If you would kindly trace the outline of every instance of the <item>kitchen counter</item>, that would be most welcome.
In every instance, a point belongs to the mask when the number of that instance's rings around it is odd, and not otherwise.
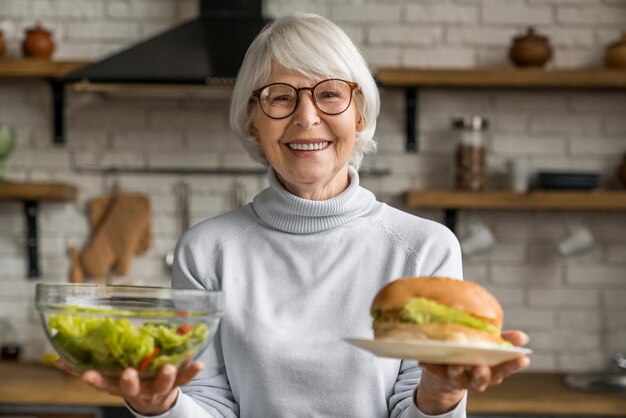
[[[563,375],[543,373],[523,373],[511,377],[502,384],[491,388],[483,394],[471,394],[468,403],[468,413],[490,413],[540,415],[544,414],[602,416],[626,416],[626,397],[619,397],[615,395],[587,393],[570,389],[562,383]],[[58,405],[123,406],[121,399],[94,390],[74,376],[69,375],[53,367],[32,364],[0,362],[0,405],[5,404],[17,405],[24,404]]]

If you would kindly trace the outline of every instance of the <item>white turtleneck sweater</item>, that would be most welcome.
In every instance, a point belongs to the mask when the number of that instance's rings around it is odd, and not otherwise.
[[[372,418],[395,417],[426,417],[414,404],[414,392],[422,374],[416,362],[379,358],[344,341],[346,337],[373,338],[372,321],[369,309],[374,296],[381,287],[399,277],[440,275],[462,279],[460,248],[456,237],[444,226],[406,213],[376,201],[374,194],[359,186],[358,172],[350,167],[351,185],[341,194],[325,202],[305,200],[287,192],[269,169],[270,187],[256,196],[252,203],[233,212],[204,221],[185,233],[178,245],[173,274],[173,287],[184,288],[222,289],[225,295],[225,313],[213,343],[201,357],[206,367],[192,382],[183,388],[174,407],[162,416],[170,418],[215,417],[269,418],[338,417]],[[465,416],[465,396],[456,409],[440,417],[460,418]]]

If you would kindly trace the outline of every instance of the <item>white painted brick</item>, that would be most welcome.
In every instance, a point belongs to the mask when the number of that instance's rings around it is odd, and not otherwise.
[[[623,353],[623,351],[626,346],[626,332],[623,328],[607,334],[607,348],[610,352],[614,353],[618,351]]]
[[[361,23],[370,22],[374,23],[389,22],[400,22],[401,18],[401,9],[400,5],[394,4],[362,4],[357,6],[347,5],[330,5],[330,16],[331,20],[339,22],[357,22]]]
[[[399,66],[401,62],[401,49],[392,47],[376,47],[364,46],[361,51],[369,66],[376,68],[377,67]]]
[[[127,278],[131,280],[145,279],[156,280],[167,280],[167,277],[171,274],[164,261],[164,253],[161,257],[151,256],[153,257],[141,256],[136,256],[132,259],[128,273]],[[149,285],[149,284],[144,281],[144,285]]]
[[[176,3],[165,0],[143,0],[141,1],[135,0],[131,2],[123,1],[108,1],[105,6],[107,15],[116,18],[172,18],[176,13]]]
[[[0,109],[0,114],[4,121],[11,121],[12,126],[19,127],[23,125],[30,128],[37,127],[49,127],[49,119],[48,110],[43,107],[37,107],[35,108],[27,106],[2,106]]]
[[[201,153],[203,154],[183,152],[171,152],[169,153],[154,153],[147,156],[148,164],[150,168],[180,168],[184,169],[193,168],[215,168],[218,164],[218,156],[215,154]]]
[[[449,27],[446,31],[446,42],[453,44],[487,46],[502,46],[502,39],[505,39],[510,36],[510,30],[494,27]]]
[[[618,117],[623,115],[626,110],[626,98],[622,91],[602,91],[601,93],[597,92],[576,92],[569,95],[569,106],[573,111],[585,114],[591,112],[597,114],[613,117]]]
[[[506,307],[504,309],[504,329],[520,329],[525,331],[530,330],[539,330],[552,329],[556,323],[555,316],[556,316],[555,311],[531,309],[513,309]]]
[[[534,372],[553,372],[558,370],[557,359],[557,354],[548,353],[534,352],[530,357],[530,365],[527,371]]]
[[[528,290],[528,299],[530,306],[543,307],[584,307],[591,308],[599,306],[600,296],[599,290],[593,289],[570,289],[562,288],[558,289],[552,288],[542,289],[532,288]]]
[[[40,250],[40,254],[48,256],[63,256],[67,255],[67,245],[65,240],[61,235],[56,234],[49,236],[40,236],[39,239]]]
[[[475,62],[475,57],[474,52],[466,48],[444,47],[446,46],[432,49],[408,49],[403,52],[402,61],[402,65],[412,67],[426,67],[424,68],[440,67],[461,68],[474,66]]]
[[[526,113],[542,114],[547,111],[551,113],[566,112],[568,108],[568,104],[567,95],[560,91],[555,92],[551,91],[523,90],[503,90],[496,93],[494,98],[495,106],[498,110],[507,110],[526,111]]]
[[[626,7],[608,7],[563,7],[558,9],[556,13],[556,21],[559,23],[573,24],[596,25],[610,24],[623,25],[626,20]]]
[[[26,273],[26,267],[27,262],[26,259],[22,259],[9,256],[0,256],[0,265],[3,267],[0,271],[0,277],[7,277],[11,278],[16,277],[25,277]]]
[[[483,23],[492,24],[525,24],[529,25],[548,24],[553,22],[553,12],[551,7],[534,6],[528,6],[521,2],[508,0],[509,1],[493,1],[483,3],[482,11],[481,15]]]
[[[598,133],[600,130],[600,118],[593,116],[553,115],[536,115],[530,117],[530,129],[531,133],[562,133],[575,132],[579,134],[586,133]]]
[[[129,150],[129,149],[136,150],[177,150],[182,148],[183,138],[181,130],[166,130],[150,131],[146,130],[138,131],[128,131],[114,132],[111,135],[111,143],[114,149]]]
[[[494,283],[505,284],[526,285],[528,286],[538,284],[555,285],[562,282],[563,273],[560,267],[556,265],[541,266],[537,265],[524,265],[520,266],[510,265],[505,266],[493,265],[491,268],[491,279]]]
[[[391,25],[375,26],[370,28],[367,32],[367,38],[370,45],[390,44],[393,45],[434,45],[441,41],[442,35],[442,28],[434,27],[419,27]]]
[[[571,267],[567,269],[567,283],[575,285],[588,285],[594,287],[606,288],[608,286],[622,286],[626,289],[626,267],[621,267],[598,265],[593,266],[581,266]]]
[[[508,49],[501,45],[498,47],[489,47],[477,46],[475,47],[476,57],[476,67],[506,67],[510,65],[508,57]]]
[[[198,15],[198,0],[178,0],[176,3],[177,10],[176,14],[178,21],[185,21],[195,17]]]
[[[509,308],[516,308],[520,307],[524,304],[525,294],[525,290],[521,286],[515,287],[517,286],[494,284],[492,283],[485,286],[492,293],[493,293],[502,305],[503,306]]]
[[[226,153],[222,154],[221,159],[221,166],[224,168],[233,168],[235,169],[240,168],[260,170],[265,170],[264,166],[258,162],[254,161],[247,153],[243,152],[236,153]]]
[[[346,32],[346,33],[353,42],[361,49],[365,43],[366,35],[365,37],[366,29],[357,23],[355,24],[350,24],[344,23],[339,26]]]
[[[406,16],[407,22],[442,23],[474,23],[478,21],[478,8],[470,6],[452,4],[444,2],[433,2],[425,4],[407,4]]]
[[[530,338],[529,346],[533,349],[549,351],[555,351],[582,354],[591,350],[597,350],[601,347],[599,334],[591,332],[587,333],[573,332],[566,330],[557,329],[552,331],[528,331]]]
[[[75,160],[77,167],[86,168],[112,168],[110,167],[121,168],[126,167],[135,168],[144,166],[144,157],[137,153],[133,153],[118,151],[105,151],[97,154],[80,151],[80,152],[75,153]]]
[[[543,240],[555,240],[560,238],[563,234],[563,226],[558,224],[549,216],[540,216],[526,212],[518,212],[512,217],[510,213],[496,212],[490,212],[489,216],[495,226],[494,233],[499,240],[516,243],[528,243],[528,241]]]
[[[504,135],[495,135],[495,133],[491,148],[493,152],[509,155],[547,155],[551,154],[562,155],[567,149],[567,142],[564,138],[552,137],[535,137]]]
[[[23,18],[27,17],[29,18],[33,16],[33,4],[32,0],[2,0],[1,5],[0,3],[1,9],[2,17],[11,18]]]
[[[570,139],[570,150],[572,154],[595,155],[618,155],[623,152],[626,147],[626,140],[622,139],[610,139],[587,137],[588,138],[574,139]]]
[[[6,235],[3,231],[0,235],[0,257],[6,257],[10,256],[15,257],[22,257],[26,255],[25,246],[26,248],[26,239],[15,236]],[[3,223],[8,221],[8,219],[2,216]]]
[[[308,13],[313,13],[324,16],[328,16],[330,14],[329,7],[327,4],[313,0],[304,0],[297,2],[282,3],[274,2],[269,2],[264,8],[264,14],[269,17],[278,17],[299,12],[305,11]]]
[[[83,233],[87,231],[87,221],[83,213],[80,212],[70,204],[48,204],[42,205],[39,216],[40,230],[40,234],[48,236],[56,235],[66,233]]]
[[[491,127],[491,131],[495,133],[506,133],[513,132],[517,133],[522,132],[526,132],[528,123],[528,116],[524,115],[514,114],[498,114],[495,120],[490,120],[492,123]]]
[[[191,209],[192,213],[197,215],[207,213],[224,213],[231,209],[231,198],[235,196],[232,194],[227,196],[215,194],[209,195],[193,195],[191,202]],[[200,216],[200,219],[206,219],[207,216]]]
[[[34,15],[40,17],[71,17],[80,18],[97,17],[102,15],[104,3],[97,0],[83,0],[79,1],[71,0],[34,0],[33,6],[34,8]]]
[[[603,122],[604,124],[604,131],[608,134],[615,135],[626,134],[626,119],[622,117],[618,117],[612,118],[606,117]]]
[[[587,311],[582,312],[578,310],[564,310],[557,313],[557,320],[556,325],[563,329],[571,330],[590,331],[596,331],[602,328],[603,320],[602,316],[599,312]]]
[[[588,352],[579,354],[559,353],[558,358],[559,370],[563,371],[576,372],[578,373],[591,372],[605,369],[607,364],[607,360],[605,356],[596,350],[593,350]]]
[[[54,57],[60,60],[85,60],[96,59],[100,57],[100,47],[97,43],[93,42],[86,43],[78,41],[72,41],[66,40],[62,43],[61,43],[55,48]]]
[[[618,245],[612,245],[607,248],[606,259],[609,263],[626,264],[626,245],[622,245],[616,244]]]
[[[482,285],[486,285],[489,280],[489,272],[487,266],[483,264],[474,264],[472,257],[465,257],[463,267],[463,276],[464,280],[468,280]]]
[[[607,46],[612,43],[617,42],[621,39],[621,32],[620,28],[609,28],[595,27],[595,38],[597,44]],[[623,0],[619,0],[619,1],[623,3]]]
[[[105,106],[90,106],[79,110],[77,109],[70,114],[69,123],[69,129],[75,127],[81,129],[142,129],[146,127],[146,113],[142,108],[118,107]],[[167,126],[162,127],[167,129]]]
[[[491,108],[491,99],[484,91],[451,89],[423,89],[420,93],[420,108],[428,112],[446,112],[451,115],[458,116],[465,115],[482,114]],[[452,119],[448,119],[448,124],[444,127],[448,130]]]
[[[555,54],[553,58],[553,63],[555,68],[571,69],[584,68],[590,68],[602,66],[603,56],[603,51],[599,48],[591,49],[587,48],[585,49],[559,50]]]
[[[34,294],[36,281],[28,279],[20,279],[10,278],[12,279],[3,278],[0,282],[0,290],[1,298],[8,301],[22,301],[30,303],[34,302]]]
[[[86,23],[78,22],[70,22],[67,27],[68,33],[69,40],[91,40],[95,39],[104,40],[132,40],[138,38],[138,25],[133,23],[117,22],[90,22]]]
[[[148,115],[148,127],[156,129],[182,129],[210,131],[215,129],[224,130],[228,129],[228,120],[225,113],[216,113],[208,111],[202,111],[181,109],[179,110],[158,110],[150,111]]]
[[[582,27],[570,28],[557,27],[550,25],[543,27],[537,29],[543,35],[548,37],[552,46],[555,47],[589,47],[594,46],[595,42],[594,30],[591,28],[580,28]],[[558,54],[559,50],[557,49],[555,53]]]

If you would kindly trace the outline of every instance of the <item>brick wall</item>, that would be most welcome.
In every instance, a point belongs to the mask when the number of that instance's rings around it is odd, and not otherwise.
[[[18,129],[18,146],[7,167],[10,180],[62,180],[78,185],[80,193],[76,204],[42,204],[40,226],[43,281],[66,281],[68,273],[67,246],[84,246],[89,232],[85,215],[86,203],[95,196],[105,193],[118,181],[125,189],[144,192],[152,199],[154,240],[148,253],[133,260],[130,276],[139,284],[166,285],[168,275],[162,256],[174,246],[181,231],[175,191],[181,177],[160,175],[120,175],[116,177],[78,172],[75,167],[255,167],[227,126],[227,97],[104,96],[72,93],[68,99],[67,146],[57,147],[51,145],[49,91],[44,81],[0,79],[0,120]],[[506,326],[526,329],[532,337],[533,369],[573,371],[602,369],[612,353],[626,347],[626,213],[484,212],[467,211],[459,215],[459,235],[465,234],[469,222],[478,217],[493,229],[498,245],[491,251],[464,259],[466,278],[480,282],[493,291],[505,306]],[[573,168],[600,170],[604,185],[615,187],[614,170],[626,148],[626,97],[623,92],[570,90],[424,89],[420,95],[420,154],[404,153],[404,99],[400,90],[382,89],[382,111],[378,128],[379,153],[364,162],[369,167],[393,170],[390,176],[365,178],[363,183],[385,201],[403,208],[400,194],[408,188],[451,187],[453,174],[452,153],[457,142],[449,127],[450,117],[462,114],[484,114],[491,122],[489,145],[492,186],[502,185],[507,161],[518,158],[529,158],[534,169]],[[317,1],[265,0],[265,15],[276,16],[300,10],[322,14],[338,22],[361,47],[371,65],[450,67],[505,65],[509,40],[530,25],[549,35],[556,49],[553,67],[600,66],[604,46],[618,37],[626,21],[626,2],[617,0],[459,0]],[[55,31],[58,59],[95,59],[195,16],[195,0],[0,0],[0,28],[4,31],[10,57],[18,55],[22,30],[38,21]],[[0,203],[0,314],[14,319],[27,345],[26,357],[33,360],[48,349],[33,304],[34,282],[25,279],[24,222],[19,203]],[[267,185],[263,176],[191,176],[193,222],[236,208],[233,190],[238,179],[245,185],[248,199]],[[597,243],[593,251],[577,257],[562,258],[553,245],[565,233],[568,222],[582,221],[591,228]],[[434,210],[415,213],[440,220],[442,215]]]

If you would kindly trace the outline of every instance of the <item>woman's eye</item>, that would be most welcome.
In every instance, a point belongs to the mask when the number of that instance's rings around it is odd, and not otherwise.
[[[330,99],[339,97],[339,95],[337,92],[333,91],[323,91],[319,96],[320,98],[325,99]]]
[[[276,103],[279,102],[289,101],[292,99],[288,96],[284,95],[282,96],[276,96],[272,98],[272,102]]]

